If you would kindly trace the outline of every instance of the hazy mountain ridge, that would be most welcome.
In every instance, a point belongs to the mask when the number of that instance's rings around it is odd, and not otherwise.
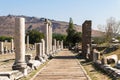
[[[6,16],[0,16],[0,36],[4,36],[2,35],[7,36],[13,36],[14,34],[14,29],[13,29],[15,26],[15,17],[24,17],[25,19],[25,26],[26,30],[29,30],[36,29],[42,32],[43,31],[43,27],[45,26],[44,22],[44,18],[31,17],[22,15],[23,16],[19,16],[10,15]],[[68,22],[60,21],[52,20],[48,19],[52,22],[53,32],[54,33],[66,34],[66,30],[68,27],[69,23]],[[101,36],[101,32],[100,31],[92,30],[92,36]],[[82,28],[81,25],[78,25],[74,24],[76,30],[80,32],[82,32]]]

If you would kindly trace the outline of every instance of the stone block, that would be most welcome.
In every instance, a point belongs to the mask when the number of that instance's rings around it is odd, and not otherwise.
[[[37,69],[42,63],[38,60],[31,60],[30,59],[29,64],[31,64],[31,68],[33,69]]]

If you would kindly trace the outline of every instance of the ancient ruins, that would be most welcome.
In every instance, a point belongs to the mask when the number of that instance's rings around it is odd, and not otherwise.
[[[78,67],[74,61],[76,59],[74,58],[70,51],[70,56],[68,57],[65,55],[69,55],[67,50],[65,54],[61,53],[63,58],[60,57],[62,56],[55,56],[59,54],[56,53],[58,53],[64,49],[63,42],[64,44],[63,40],[59,41],[61,40],[52,39],[52,23],[47,19],[45,19],[44,24],[44,31],[45,38],[40,41],[41,42],[36,43],[33,45],[30,44],[29,41],[30,40],[29,35],[26,35],[26,45],[25,42],[25,18],[21,17],[16,17],[15,19],[14,36],[11,40],[9,48],[6,44],[6,40],[5,42],[0,42],[0,55],[4,55],[9,54],[9,55],[13,54],[16,55],[9,60],[14,60],[14,63],[11,64],[13,65],[8,68],[10,69],[4,72],[0,72],[0,80],[2,79],[7,80],[15,80],[28,75],[30,72],[31,74],[33,70],[37,70],[40,66],[48,61],[52,58],[58,58],[59,60],[66,69],[65,62],[67,62],[69,66],[73,67],[71,64],[73,64]],[[112,59],[117,65],[118,60],[118,56],[114,54],[106,57],[98,51],[96,46],[93,46],[91,37],[92,25],[92,21],[90,20],[86,20],[82,25],[82,50],[79,49],[79,43],[76,43],[74,49],[73,47],[74,52],[80,54],[82,58],[86,60],[87,61],[92,61],[93,65],[98,68],[99,68],[107,73],[109,73],[114,77],[120,77],[120,70],[119,70],[108,65],[108,64]],[[79,67],[79,70],[81,70],[83,74],[84,73],[85,73],[84,69]],[[83,77],[88,80],[90,80],[90,78],[85,74],[83,75],[87,77]],[[53,68],[56,68],[60,66],[59,62],[57,63],[53,63],[57,65],[58,66]],[[73,59],[70,63],[69,63],[69,59]],[[55,60],[57,59],[53,59],[53,62],[57,61]],[[64,62],[63,61],[62,63],[63,59],[67,59]],[[74,76],[73,72],[70,73]],[[66,70],[61,67],[60,67],[61,69]],[[77,72],[80,74],[82,73],[81,72]],[[31,54],[34,52],[35,52],[35,54]],[[72,70],[71,68],[66,68]],[[3,61],[7,61],[5,60],[3,59]],[[52,67],[54,66],[49,65]],[[45,69],[48,70],[49,72],[49,69]],[[70,72],[66,73],[69,74],[69,73]],[[47,75],[49,75],[48,72]],[[77,76],[79,76],[78,73]],[[64,55],[66,56],[63,56]],[[80,78],[81,80],[81,77]]]
[[[92,23],[92,22],[88,20],[86,20],[82,25],[82,32],[83,30],[82,35],[82,54],[84,58],[87,58],[87,55],[90,55],[91,51],[91,33],[92,27],[91,29]],[[88,51],[88,49],[89,49],[89,50]],[[90,59],[90,56],[89,57]]]
[[[4,75],[4,78],[7,80],[8,80],[8,77],[11,80],[17,79],[23,76],[25,76],[29,73],[34,69],[37,69],[37,67],[41,66],[39,65],[45,63],[48,59],[49,57],[54,55],[58,52],[63,49],[63,41],[59,42],[58,40],[56,45],[56,41],[54,38],[54,45],[52,45],[52,29],[51,22],[49,20],[45,19],[45,29],[44,33],[45,35],[45,39],[42,39],[41,42],[35,44],[33,48],[36,48],[32,50],[36,50],[36,54],[35,59],[34,57],[33,59],[31,54],[26,54],[26,50],[28,51],[30,50],[29,41],[29,36],[27,36],[27,41],[25,46],[25,19],[21,17],[16,17],[15,20],[14,37],[14,41],[12,38],[11,43],[11,49],[9,50],[8,51],[7,46],[4,46],[3,42],[0,42],[0,54],[11,53],[15,53],[15,59],[14,63],[12,67],[13,71],[12,72],[8,72],[2,73],[1,71],[0,75]]]

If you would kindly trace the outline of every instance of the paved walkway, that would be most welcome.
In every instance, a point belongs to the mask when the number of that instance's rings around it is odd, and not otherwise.
[[[84,72],[84,71],[81,67],[77,60],[74,56],[74,54],[66,49],[58,53],[58,55],[49,62],[36,76],[33,80],[88,80],[88,78],[87,78],[85,73]]]

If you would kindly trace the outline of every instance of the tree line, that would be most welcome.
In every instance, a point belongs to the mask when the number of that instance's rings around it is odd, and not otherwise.
[[[76,42],[77,43],[81,42],[82,39],[81,38],[82,33],[81,32],[77,32],[75,29],[72,18],[70,18],[69,23],[68,29],[66,30],[67,34],[68,35],[53,33],[53,34],[52,38],[57,40],[61,40],[59,41],[63,40],[64,44],[64,45],[69,46],[74,46]],[[37,30],[28,30],[26,33],[26,37],[25,37],[26,39],[28,34],[29,36],[29,43],[32,44],[40,42],[42,41],[40,40],[45,38],[45,35],[41,32],[40,32]],[[1,36],[0,39],[0,41],[5,41],[6,40],[11,41],[12,37]]]

